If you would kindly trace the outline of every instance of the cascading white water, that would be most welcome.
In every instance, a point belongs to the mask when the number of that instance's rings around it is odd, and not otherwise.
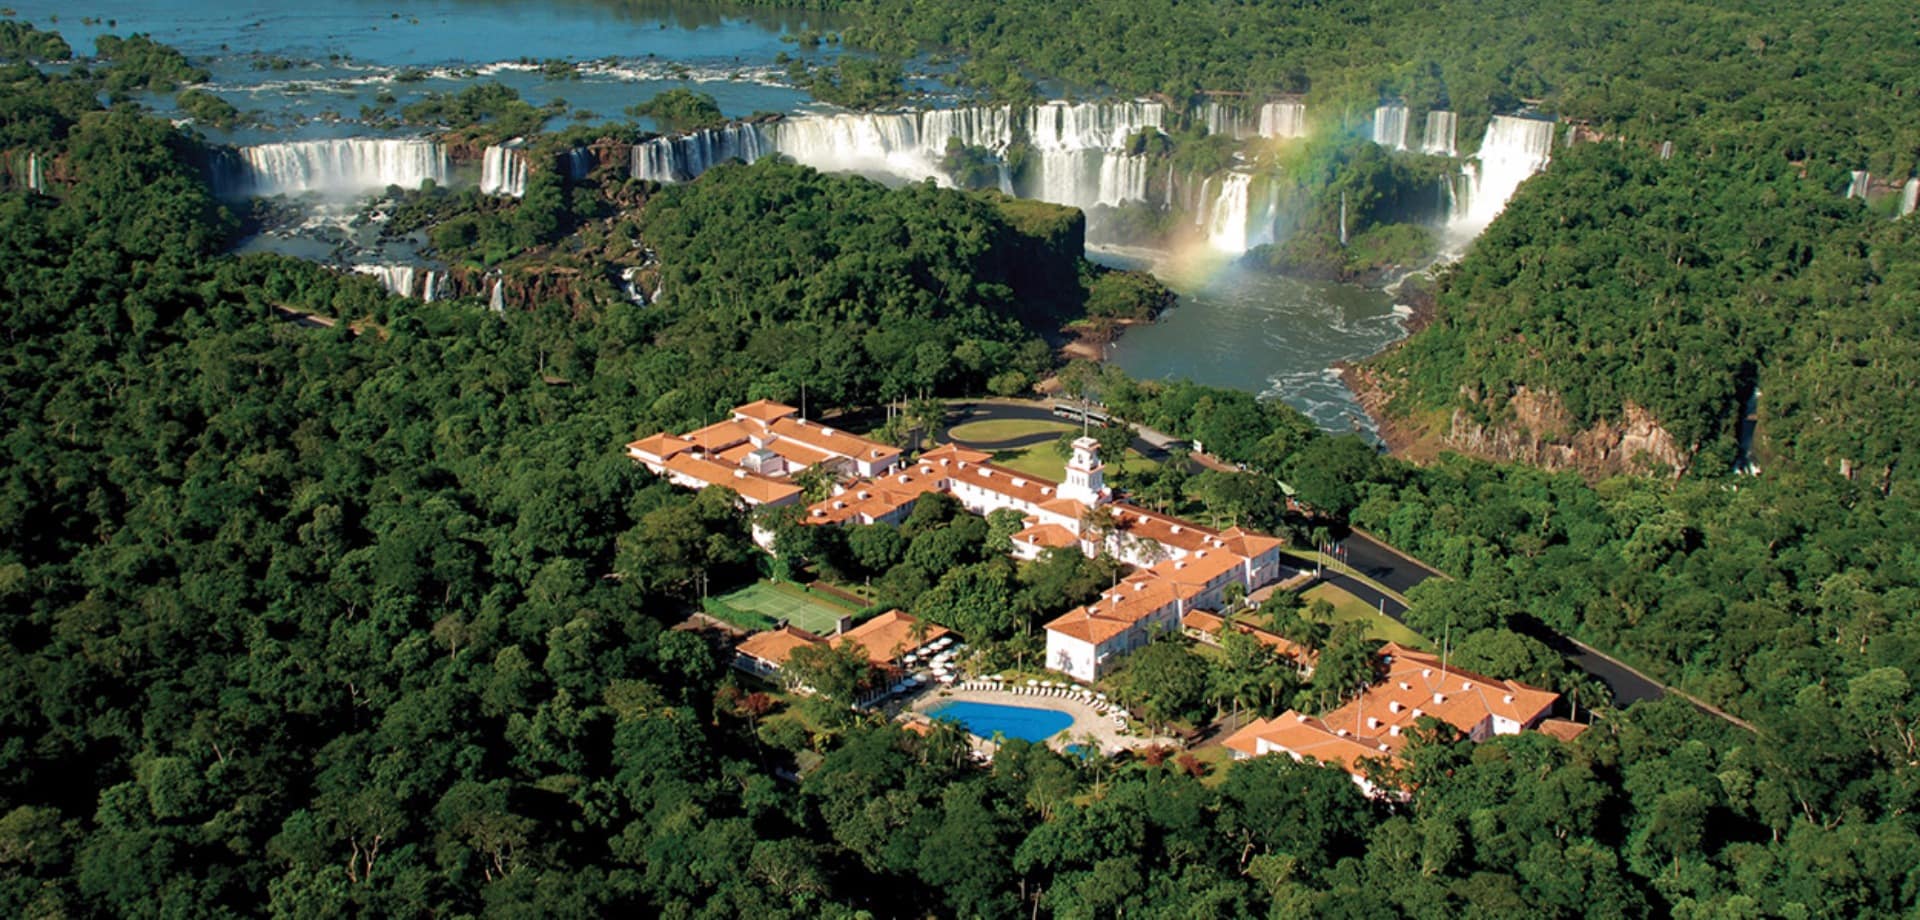
[[[1866,199],[1871,183],[1871,174],[1865,170],[1853,170],[1851,181],[1846,193],[1846,197]]]
[[[430,270],[426,272],[421,292],[421,300],[426,303],[432,303],[438,298],[440,285],[444,280],[444,276],[439,272]]]
[[[1659,157],[1662,161],[1671,159],[1674,149],[1672,140],[1663,141],[1660,148]]]
[[[1197,223],[1205,230],[1210,247],[1222,252],[1233,253],[1245,252],[1250,246],[1249,231],[1249,202],[1252,176],[1248,174],[1235,172],[1226,175],[1211,196],[1206,193],[1214,187],[1212,178],[1203,181],[1202,188],[1203,209],[1197,216]]]
[[[1095,204],[1115,206],[1127,201],[1145,201],[1149,178],[1148,173],[1153,164],[1150,157],[1143,155],[1131,156],[1107,153],[1100,158],[1100,174],[1095,192]]]
[[[1903,186],[1898,213],[1898,217],[1904,217],[1913,213],[1920,204],[1920,178],[1909,178]]]
[[[38,157],[37,153],[29,153],[27,161],[27,188],[35,193],[46,194],[46,185],[41,162]]]
[[[1423,153],[1451,157],[1456,154],[1457,116],[1451,111],[1434,110],[1427,113],[1422,149]]]
[[[1300,102],[1271,102],[1263,105],[1260,112],[1259,136],[1269,138],[1299,138],[1307,136],[1306,105]]]
[[[1243,139],[1251,135],[1243,111],[1238,107],[1209,101],[1202,110],[1209,135],[1223,136],[1235,139]]]
[[[386,291],[396,296],[403,297],[413,297],[416,267],[409,265],[377,264],[357,264],[352,266],[353,271],[375,277]]]
[[[494,313],[504,313],[503,279],[495,279],[489,297],[489,307]]]
[[[482,194],[521,198],[525,193],[529,166],[525,138],[515,138],[502,144],[490,146],[484,150],[480,188]]]
[[[690,181],[718,163],[737,158],[751,164],[768,151],[758,128],[752,125],[737,124],[699,131],[687,135],[655,138],[632,148],[631,169],[633,178],[666,183]]]
[[[1375,109],[1372,130],[1372,140],[1377,145],[1396,150],[1406,150],[1408,114],[1406,106],[1396,105],[1383,105]]]
[[[1140,101],[1117,103],[1069,103],[1055,101],[1032,107],[1027,116],[1028,137],[1036,149],[1047,150],[1121,149],[1131,135],[1145,128],[1161,129],[1166,108],[1158,103]]]
[[[944,153],[949,140],[954,140],[965,146],[985,148],[997,152],[1003,152],[1011,144],[1014,124],[1010,106],[927,110],[920,115],[919,132],[923,148],[936,155]]]
[[[1003,156],[1014,140],[1016,115],[1008,106],[927,110],[919,113],[802,115],[761,126],[736,125],[677,137],[657,138],[633,148],[633,176],[661,182],[690,181],[715,163],[736,157],[749,162],[774,151],[820,170],[890,176],[914,182],[929,177],[946,182],[942,161],[950,141]],[[1025,193],[1041,200],[1086,208],[1145,199],[1150,158],[1123,153],[1127,138],[1144,129],[1158,130],[1164,121],[1164,105],[1147,102],[1069,104],[1054,101],[1023,112],[1023,123],[1036,155]],[[1015,189],[1002,161],[999,185],[1010,194]]]
[[[811,167],[826,171],[877,174],[917,179],[937,171],[937,153],[931,163],[921,142],[918,116],[913,113],[891,114],[839,114],[785,119],[768,127],[771,148]]]
[[[1449,229],[1456,235],[1470,237],[1478,235],[1500,212],[1522,182],[1545,168],[1549,160],[1553,141],[1554,122],[1513,116],[1496,115],[1492,118],[1477,156],[1478,164],[1462,164],[1463,189],[1456,191],[1456,205],[1449,221]]]
[[[1147,155],[1126,155],[1124,151],[1128,139],[1141,130],[1160,130],[1165,107],[1157,103],[1138,102],[1073,104],[1054,102],[1034,107],[1027,115],[1027,133],[1034,152],[1034,171],[1027,194],[1042,201],[1085,208],[1146,200],[1150,159]]]
[[[230,174],[216,176],[216,191],[225,198],[318,192],[353,195],[383,189],[391,185],[416,189],[429,180],[445,184],[448,173],[447,157],[439,144],[423,139],[351,138],[256,145],[240,148]]]

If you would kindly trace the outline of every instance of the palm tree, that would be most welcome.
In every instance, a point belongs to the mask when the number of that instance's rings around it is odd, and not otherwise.
[[[1590,721],[1598,707],[1610,704],[1613,700],[1611,691],[1606,684],[1593,675],[1585,672],[1571,671],[1560,682],[1561,693],[1569,703],[1571,719],[1578,721],[1581,704],[1586,704]]]

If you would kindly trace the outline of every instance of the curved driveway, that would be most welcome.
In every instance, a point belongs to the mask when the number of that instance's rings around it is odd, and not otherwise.
[[[1408,608],[1400,599],[1414,586],[1432,577],[1447,577],[1361,531],[1352,531],[1340,542],[1345,551],[1343,563],[1368,581],[1329,567],[1322,578],[1402,623]],[[1672,690],[1629,666],[1531,618],[1510,624],[1515,630],[1534,637],[1564,656],[1573,666],[1605,683],[1620,706],[1646,700],[1658,700]],[[947,419],[936,433],[935,442],[948,441],[950,429],[964,423],[994,420],[1059,421],[1047,404],[1027,401],[982,400],[949,402]],[[1165,459],[1170,438],[1154,431],[1149,438],[1138,427],[1130,447],[1153,460]],[[965,446],[986,450],[1015,449],[1053,440],[1057,435],[1035,434],[991,442],[963,442]],[[1704,712],[1752,730],[1748,724],[1689,695],[1688,699]],[[1207,465],[1232,469],[1216,462]],[[1203,463],[1212,458],[1194,457]]]

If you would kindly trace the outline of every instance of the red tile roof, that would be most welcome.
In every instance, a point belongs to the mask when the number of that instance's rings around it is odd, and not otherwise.
[[[733,466],[728,466],[682,452],[668,459],[664,466],[670,471],[704,483],[709,486],[723,486],[731,489],[753,503],[770,504],[799,495],[802,491],[799,487]]]
[[[1377,739],[1359,737],[1328,722],[1290,710],[1276,718],[1257,721],[1246,725],[1223,742],[1230,749],[1248,756],[1261,756],[1260,742],[1265,741],[1272,748],[1281,748],[1295,755],[1339,767],[1357,776],[1364,775],[1366,761],[1380,761],[1390,765],[1398,765],[1397,746],[1388,745]]]
[[[782,418],[792,417],[798,414],[797,408],[769,400],[763,399],[734,408],[733,414],[766,423]]]
[[[737,648],[737,652],[784,667],[796,648],[811,645],[816,646],[825,644],[825,640],[811,632],[790,625],[757,633],[744,640]]]
[[[865,651],[870,661],[876,665],[888,665],[927,642],[948,634],[950,630],[936,624],[928,623],[921,639],[915,640],[912,634],[921,621],[897,609],[878,615],[832,640],[836,647],[858,643]]]

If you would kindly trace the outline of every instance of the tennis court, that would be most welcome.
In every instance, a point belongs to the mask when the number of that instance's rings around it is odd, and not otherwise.
[[[839,617],[854,615],[858,610],[833,598],[809,593],[797,585],[761,581],[719,598],[722,603],[737,610],[758,613],[771,619],[784,620],[802,629],[823,634],[833,632]]]

